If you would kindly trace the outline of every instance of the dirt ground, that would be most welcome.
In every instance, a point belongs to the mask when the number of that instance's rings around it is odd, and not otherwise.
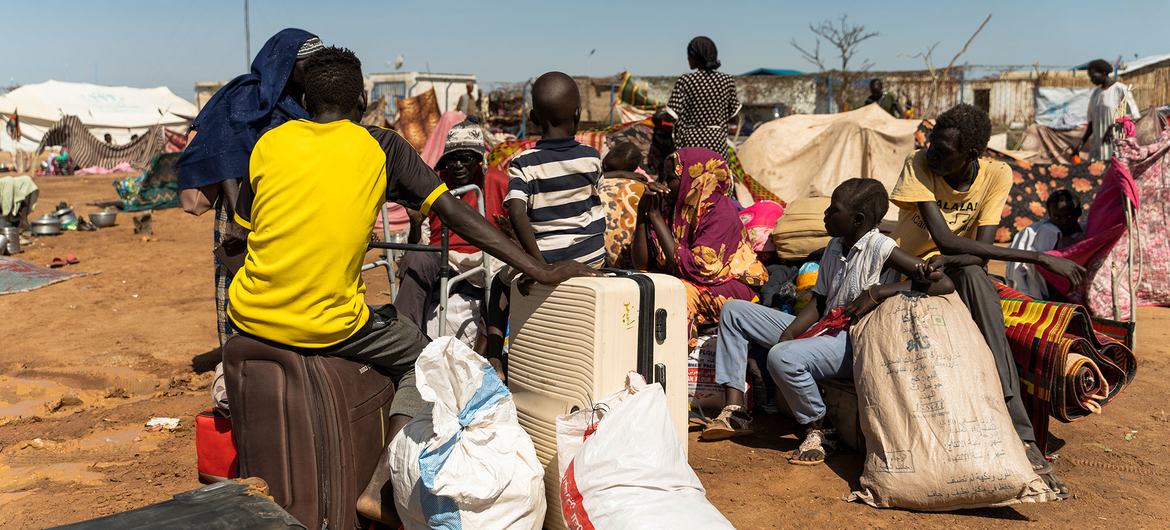
[[[174,209],[154,213],[154,239],[145,241],[134,234],[130,214],[120,214],[115,228],[36,239],[19,258],[45,265],[54,257],[75,254],[82,262],[69,268],[94,274],[30,292],[0,296],[4,325],[0,345],[0,528],[38,528],[112,514],[167,499],[175,493],[196,487],[193,415],[210,404],[207,388],[217,352],[210,253],[211,217],[193,217]],[[708,490],[709,499],[739,528],[838,527],[905,528],[984,527],[1166,527],[1170,509],[1162,496],[1170,487],[1170,467],[1165,458],[1170,445],[1170,416],[1163,382],[1170,373],[1170,309],[1144,308],[1139,312],[1137,381],[1102,414],[1071,424],[1053,423],[1053,434],[1064,441],[1056,466],[1075,496],[1067,502],[937,514],[875,509],[843,501],[861,473],[861,455],[844,451],[831,457],[826,466],[807,468],[788,465],[783,457],[799,443],[795,424],[775,417],[761,418],[756,437],[740,442],[699,443],[691,433],[690,462]],[[98,209],[86,204],[115,198],[110,176],[37,178],[41,191],[39,214],[64,199],[84,215]],[[372,303],[388,302],[384,272],[366,273]],[[149,432],[142,425],[157,416],[181,418],[175,432]]]

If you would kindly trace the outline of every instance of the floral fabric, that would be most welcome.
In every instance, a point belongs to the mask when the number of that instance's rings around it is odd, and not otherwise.
[[[601,185],[601,199],[606,215],[605,245],[606,253],[606,265],[610,267],[629,268],[627,260],[637,221],[637,210],[640,199],[645,190],[646,184],[636,180],[625,178],[603,178]]]
[[[1067,189],[1079,197],[1086,214],[1108,166],[1105,162],[1097,161],[1078,164],[1036,164],[1012,159],[1004,160],[1012,170],[1013,184],[1007,204],[1003,212],[1003,220],[996,234],[996,242],[1010,242],[1015,234],[1034,223],[1046,218],[1045,201],[1052,192],[1062,188]]]

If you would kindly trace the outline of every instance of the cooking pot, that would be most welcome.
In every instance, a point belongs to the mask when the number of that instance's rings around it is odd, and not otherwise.
[[[114,226],[116,219],[116,212],[112,211],[104,211],[100,212],[89,214],[89,221],[95,226],[101,228]]]
[[[59,235],[61,232],[61,220],[53,215],[48,214],[31,221],[31,233],[34,235]]]
[[[6,227],[1,229],[0,230],[0,235],[5,236],[7,243],[7,253],[10,255],[14,255],[19,253],[22,251],[20,243],[20,229],[15,227]],[[5,249],[0,249],[1,252]]]
[[[64,207],[58,209],[53,215],[59,219],[61,225],[71,225],[77,222],[78,218],[73,209],[68,207]]]

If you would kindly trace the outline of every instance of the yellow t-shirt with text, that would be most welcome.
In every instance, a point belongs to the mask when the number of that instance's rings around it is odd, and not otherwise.
[[[967,191],[960,192],[952,188],[942,177],[931,172],[926,166],[926,150],[922,149],[909,156],[890,196],[891,202],[900,209],[898,223],[892,235],[904,251],[921,258],[926,258],[938,253],[937,246],[931,237],[919,212],[917,202],[936,202],[951,233],[974,240],[980,226],[998,226],[1012,185],[1012,175],[1010,167],[1005,163],[987,158],[980,158],[977,176]]]

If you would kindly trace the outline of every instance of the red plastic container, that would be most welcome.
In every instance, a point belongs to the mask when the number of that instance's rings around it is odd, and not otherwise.
[[[231,419],[223,415],[216,409],[208,408],[197,415],[195,419],[197,463],[199,481],[209,484],[238,477],[237,449],[232,436]]]

